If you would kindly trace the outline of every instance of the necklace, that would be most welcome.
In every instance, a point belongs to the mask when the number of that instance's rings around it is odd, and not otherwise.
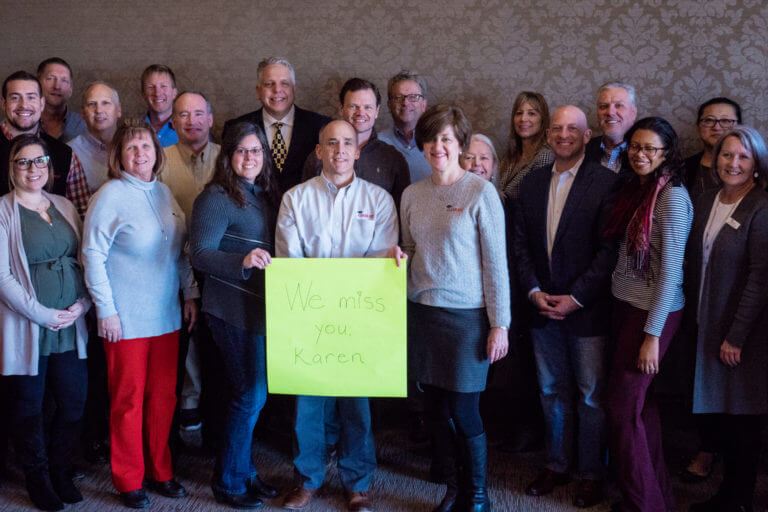
[[[26,208],[30,210],[34,211],[38,213],[44,213],[49,209],[50,205],[50,201],[42,195],[40,199],[35,205],[29,203],[26,199],[22,199],[17,193],[16,198],[19,203]]]

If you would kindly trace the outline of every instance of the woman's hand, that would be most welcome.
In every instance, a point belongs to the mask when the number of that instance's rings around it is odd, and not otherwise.
[[[122,334],[121,323],[118,315],[117,314],[97,320],[97,334],[106,341],[111,342],[116,342],[122,339]]]
[[[726,365],[732,368],[736,367],[740,363],[741,359],[741,348],[735,346],[731,344],[726,340],[724,340],[720,348],[720,360]]]
[[[53,319],[48,322],[43,326],[50,330],[55,331],[71,326],[78,317],[68,310],[54,310],[54,315]]]
[[[394,258],[397,266],[400,267],[401,264],[401,260],[407,260],[407,255],[397,244],[388,251],[386,257],[389,258]]]
[[[188,325],[187,331],[191,333],[197,321],[198,315],[198,307],[195,299],[188,299],[184,301],[183,312],[183,316],[184,320]]]
[[[254,268],[263,269],[271,263],[271,258],[270,253],[260,248],[256,248],[251,251],[244,257],[242,265],[244,269],[249,269]]]
[[[646,333],[644,340],[640,348],[637,363],[637,367],[642,373],[651,375],[653,374],[657,374],[659,370],[659,337],[651,335]]]
[[[491,364],[492,364],[506,356],[508,351],[508,332],[506,329],[499,327],[495,327],[490,330],[487,340],[487,345],[486,349],[488,358]]]

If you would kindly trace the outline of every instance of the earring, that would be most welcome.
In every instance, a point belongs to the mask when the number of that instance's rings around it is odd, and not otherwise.
[[[754,172],[753,176],[755,177],[753,178],[757,178],[759,177],[759,173],[758,172]]]

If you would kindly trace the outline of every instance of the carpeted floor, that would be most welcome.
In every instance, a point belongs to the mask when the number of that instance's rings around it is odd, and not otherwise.
[[[405,430],[393,428],[379,432],[377,438],[379,465],[372,491],[377,511],[384,512],[406,511],[425,512],[432,510],[441,497],[442,487],[422,480],[429,466],[424,446],[415,446],[409,441]],[[564,486],[548,497],[530,498],[523,493],[524,488],[537,471],[542,454],[511,455],[498,451],[491,442],[490,454],[490,489],[495,511],[533,511],[552,512],[576,509],[571,506],[574,485]],[[209,487],[213,463],[213,458],[187,451],[180,456],[177,475],[189,492],[189,498],[177,500],[151,495],[152,511],[208,511],[231,510],[216,504]],[[72,511],[124,511],[112,488],[107,465],[85,466],[87,477],[78,484],[86,499],[83,503],[66,507]],[[292,464],[285,451],[260,443],[255,448],[254,460],[265,480],[285,490],[291,486]],[[19,511],[32,510],[24,489],[22,474],[14,468],[9,479],[0,486],[0,511]],[[310,512],[345,510],[345,504],[335,471],[331,470],[321,494],[306,510]],[[689,503],[704,499],[714,488],[720,478],[716,474],[710,482],[694,485],[684,485],[675,477],[676,494],[679,500],[679,510],[686,510]],[[688,452],[681,447],[691,446],[691,432],[673,431],[666,434],[671,471],[678,472]],[[765,503],[768,476],[760,475],[757,503]],[[280,510],[280,500],[274,500],[264,510]],[[590,510],[596,512],[607,511],[609,507],[607,502]]]

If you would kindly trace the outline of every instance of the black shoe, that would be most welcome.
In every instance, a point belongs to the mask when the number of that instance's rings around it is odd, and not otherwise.
[[[142,509],[149,508],[150,502],[144,489],[138,489],[133,491],[120,493],[120,499],[126,507],[134,509]]]
[[[175,480],[171,479],[171,480],[160,482],[149,480],[147,482],[147,487],[160,495],[170,498],[183,498],[187,496],[187,492],[183,486]]]
[[[36,508],[45,511],[58,511],[64,509],[64,504],[54,489],[49,475],[47,469],[43,469],[26,475],[25,480],[27,491],[31,500]]]
[[[487,490],[486,480],[487,476],[487,441],[485,433],[469,438],[461,438],[462,449],[463,473],[464,478],[460,479],[460,501],[462,501],[460,510],[470,512],[488,512],[492,509]]]
[[[51,471],[51,480],[53,488],[58,496],[64,503],[73,504],[83,501],[83,496],[74,484],[71,475],[71,469],[65,469],[67,470]]]
[[[76,468],[72,468],[69,473],[69,477],[74,481],[81,481],[85,479],[85,473],[82,469]]]
[[[274,487],[266,483],[257,475],[256,475],[247,482],[247,491],[249,494],[258,498],[267,499],[274,499],[279,495],[279,491]]]
[[[236,509],[254,509],[262,507],[264,503],[261,499],[247,492],[242,494],[229,494],[221,492],[214,488],[213,493],[216,501],[220,503]]]
[[[202,421],[198,408],[192,409],[181,409],[179,416],[179,424],[181,429],[185,431],[199,431],[202,427]]]

